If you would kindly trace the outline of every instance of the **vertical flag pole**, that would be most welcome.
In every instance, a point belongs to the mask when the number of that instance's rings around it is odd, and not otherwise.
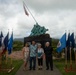
[[[0,66],[1,64],[1,55],[0,57]]]
[[[72,43],[70,41],[70,72],[72,69],[72,54],[71,49],[72,51],[71,45]]]
[[[12,56],[11,58],[11,69],[12,67]]]
[[[76,67],[76,35],[75,38],[75,49],[74,47],[75,55],[75,69]]]
[[[65,70],[67,73],[67,48],[65,48]]]
[[[75,50],[75,68],[76,66],[76,48]]]
[[[67,47],[65,47],[65,70],[67,73]],[[66,31],[65,29],[65,33],[67,33]],[[66,35],[67,35],[68,34],[66,34]]]
[[[6,65],[7,63],[7,50],[5,54],[6,58]]]
[[[37,23],[37,22],[35,18],[27,6],[23,0],[23,3],[26,7],[31,15],[35,22]]]
[[[75,51],[75,65],[76,63],[76,49]]]
[[[6,65],[8,61],[8,44],[7,42],[7,46],[5,54],[6,56]],[[8,28],[8,32],[9,34],[9,30]],[[8,37],[9,39],[9,36]]]
[[[12,43],[12,48],[11,52],[12,54],[13,46],[13,42]],[[12,67],[12,57],[11,59],[11,69]],[[12,30],[12,38],[13,36],[13,28]],[[13,40],[13,38],[11,39]]]

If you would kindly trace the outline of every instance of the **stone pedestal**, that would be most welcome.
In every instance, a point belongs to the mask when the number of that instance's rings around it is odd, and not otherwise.
[[[35,36],[24,37],[24,45],[26,42],[30,42],[35,41],[37,43],[41,43],[43,48],[44,48],[45,44],[45,42],[50,42],[50,46],[51,45],[52,39],[49,34],[44,34]]]

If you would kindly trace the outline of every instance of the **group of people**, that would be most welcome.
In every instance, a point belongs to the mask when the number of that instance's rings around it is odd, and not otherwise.
[[[42,46],[39,42],[37,45],[35,41],[32,41],[32,44],[28,46],[28,43],[25,44],[25,48],[24,46],[22,50],[23,55],[24,65],[24,70],[26,70],[26,67],[29,60],[29,70],[33,70],[31,69],[36,70],[36,57],[38,61],[38,69],[41,70],[43,69],[43,59],[45,55],[46,66],[46,70],[50,70],[49,69],[53,71],[53,63],[52,54],[53,48],[51,47],[49,42],[47,42],[46,41],[45,46],[43,49]]]

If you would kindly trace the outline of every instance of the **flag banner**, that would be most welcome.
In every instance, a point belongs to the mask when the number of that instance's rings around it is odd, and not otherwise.
[[[75,38],[75,44],[74,51],[76,51],[76,35]]]
[[[68,36],[66,44],[67,52],[67,60],[70,60],[70,33],[68,33]]]
[[[58,43],[57,48],[57,52],[61,52],[64,47],[65,49],[66,45],[66,32],[61,38]]]
[[[7,50],[8,45],[9,35],[9,31],[6,36],[6,38],[5,36],[3,43],[4,41],[4,49]]]
[[[12,33],[8,43],[8,54],[11,54],[13,47],[13,31]]]
[[[0,48],[2,45],[3,41],[2,37],[3,39],[3,34],[1,30],[0,39]]]
[[[9,35],[9,31],[3,41],[3,47],[4,45],[2,53],[3,55],[6,51],[8,46]]]
[[[75,37],[75,49],[76,47],[76,35]]]
[[[29,16],[29,14],[26,9],[25,6],[24,2],[23,1],[23,6],[25,14],[28,16]]]
[[[70,34],[69,32],[67,40],[66,45],[69,49],[70,45]]]
[[[73,49],[75,46],[75,42],[74,37],[74,33],[72,33],[70,37],[70,45]]]

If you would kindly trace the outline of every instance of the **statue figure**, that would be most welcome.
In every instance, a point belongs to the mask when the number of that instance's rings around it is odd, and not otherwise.
[[[47,33],[45,32],[49,30],[44,27],[45,26],[41,27],[37,22],[36,25],[35,24],[33,28],[32,28],[30,36],[32,36],[44,34]]]

